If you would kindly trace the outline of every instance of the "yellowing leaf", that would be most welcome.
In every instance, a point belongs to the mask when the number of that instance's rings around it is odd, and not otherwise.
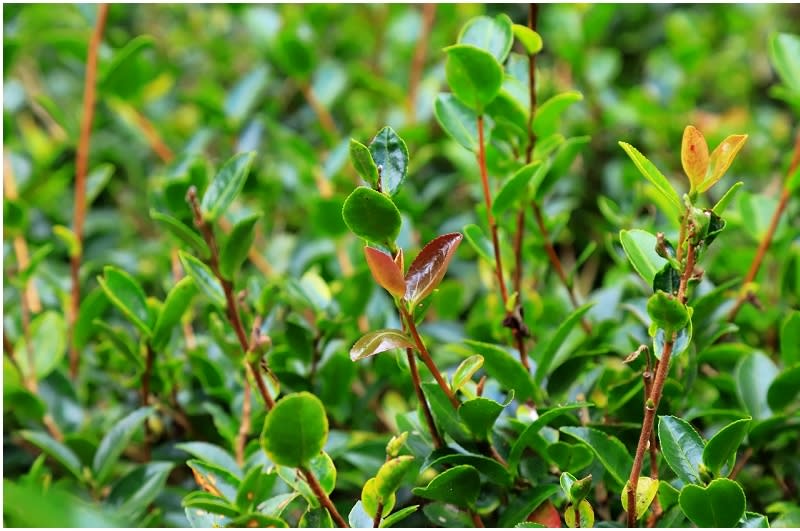
[[[730,135],[711,153],[709,161],[709,168],[707,177],[698,187],[697,191],[702,192],[706,191],[719,181],[728,169],[748,138],[748,135]]]
[[[694,190],[703,182],[706,175],[709,163],[709,153],[707,143],[702,133],[691,124],[685,128],[682,141],[681,154],[681,160],[684,171],[689,179],[691,185],[691,189]]]

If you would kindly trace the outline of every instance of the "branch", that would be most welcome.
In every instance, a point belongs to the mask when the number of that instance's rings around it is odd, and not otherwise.
[[[150,382],[155,358],[155,354],[149,342],[146,345],[146,354],[144,371],[142,376],[141,389],[141,403],[142,407],[148,406],[150,393]],[[145,422],[145,434],[143,446],[146,460],[150,461],[150,453],[149,440],[150,432],[149,425]]]
[[[753,259],[749,270],[743,282],[744,287],[737,299],[734,306],[728,316],[728,321],[733,321],[744,303],[748,296],[748,290],[747,285],[754,281],[763,260],[767,251],[770,246],[779,222],[782,215],[787,206],[791,193],[789,186],[789,179],[795,172],[800,164],[800,132],[798,132],[795,144],[794,153],[784,184],[778,205],[771,220],[768,230],[760,244]]]
[[[430,433],[434,444],[434,448],[437,449],[444,447],[444,443],[437,429],[428,403],[421,388],[421,382],[414,352],[412,348],[407,348],[406,352],[412,378],[414,389],[421,406]]]
[[[316,115],[325,133],[330,137],[335,137],[338,133],[336,125],[330,113],[317,98],[311,86],[308,82],[300,82],[300,89],[308,103],[311,107]]]
[[[427,3],[422,5],[422,25],[417,43],[414,52],[409,78],[408,93],[406,101],[406,108],[407,120],[410,124],[416,121],[416,103],[419,83],[421,79],[425,61],[431,29],[435,18],[436,8],[436,4]]]
[[[322,506],[326,508],[337,525],[342,528],[349,528],[348,524],[340,514],[328,496],[324,491],[312,471],[305,467],[299,467],[299,470],[304,477]]]
[[[85,76],[83,106],[79,140],[77,148],[76,159],[73,230],[78,243],[76,254],[71,257],[71,275],[72,289],[69,319],[70,375],[73,380],[77,377],[79,361],[79,353],[73,342],[74,328],[77,318],[80,302],[80,292],[79,273],[83,250],[83,229],[86,213],[86,178],[88,167],[90,136],[96,96],[95,89],[98,53],[106,20],[108,8],[108,4],[99,4],[95,28],[89,43]]]

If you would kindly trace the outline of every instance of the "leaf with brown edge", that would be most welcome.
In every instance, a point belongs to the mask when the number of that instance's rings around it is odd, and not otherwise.
[[[691,124],[685,128],[683,135],[681,150],[681,160],[684,171],[689,179],[691,184],[691,189],[696,190],[698,186],[702,183],[706,176],[709,163],[709,153],[707,143],[702,133]]]
[[[460,233],[449,233],[440,236],[428,243],[420,252],[410,266],[405,278],[405,298],[412,308],[429,294],[438,286],[445,274],[451,259],[463,237]]]
[[[748,138],[748,135],[730,135],[718,145],[711,154],[709,160],[709,166],[708,175],[704,181],[698,186],[698,191],[703,192],[711,188],[715,183],[719,181],[728,169]]]
[[[367,262],[373,277],[377,283],[393,295],[401,297],[405,294],[405,282],[402,271],[394,261],[391,256],[377,249],[370,247],[365,247],[364,251]]]
[[[414,348],[414,342],[400,330],[392,329],[382,329],[376,331],[370,332],[361,337],[353,346],[350,351],[350,356],[352,361],[356,361],[385,351],[397,348]]]

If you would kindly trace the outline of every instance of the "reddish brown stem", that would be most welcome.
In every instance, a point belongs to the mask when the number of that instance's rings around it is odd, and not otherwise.
[[[150,386],[155,358],[155,354],[149,342],[146,346],[145,368],[142,375],[141,390],[141,402],[143,408],[149,405],[150,390]],[[149,461],[150,459],[150,432],[149,425],[145,423],[145,428],[144,446],[143,448],[145,459]]]
[[[768,249],[769,249],[781,217],[788,204],[791,194],[788,184],[788,180],[795,172],[800,164],[800,132],[798,132],[796,139],[793,156],[779,201],[778,205],[771,219],[769,227],[757,250],[747,274],[743,282],[744,289],[741,292],[728,316],[728,321],[733,321],[747,298],[748,294],[748,285],[754,281]]]
[[[478,528],[485,528],[485,526],[479,514],[473,510],[470,510],[470,515],[474,525]]]
[[[428,43],[431,30],[435,18],[436,4],[422,4],[422,24],[419,36],[414,52],[409,78],[408,93],[406,101],[406,109],[409,124],[416,121],[416,103],[419,83],[421,79],[427,53]]]
[[[441,438],[437,429],[428,403],[421,388],[421,382],[414,352],[412,348],[407,348],[406,351],[414,389],[421,407],[432,438],[435,450],[444,447],[444,443]]]
[[[460,403],[453,393],[432,359],[423,341],[418,332],[413,318],[406,309],[401,307],[401,313],[412,336],[422,359],[434,377],[440,387],[447,396],[454,409],[458,409]]]
[[[736,463],[728,478],[734,481],[738,475],[744,467],[754,452],[752,447],[748,447]]]
[[[242,420],[237,434],[236,457],[237,463],[243,467],[245,460],[245,452],[247,440],[250,431],[251,423],[251,385],[245,373],[243,393]]]
[[[174,155],[169,147],[164,143],[157,130],[147,118],[135,108],[131,107],[134,119],[140,129],[145,137],[150,147],[163,163],[167,163],[173,161]]]
[[[235,332],[242,349],[243,356],[247,356],[251,348],[239,312],[233,290],[233,284],[222,275],[219,266],[219,253],[212,227],[204,221],[195,190],[192,186],[187,193],[187,199],[193,211],[195,224],[203,236],[210,250],[210,257],[207,263],[222,286],[226,301],[226,314]],[[275,403],[268,390],[256,363],[246,362],[255,381],[267,409],[270,410],[274,407]]]
[[[373,528],[379,528],[381,523],[382,515],[384,508],[384,507],[382,502],[378,502],[375,516],[373,519]]]
[[[330,113],[317,98],[310,84],[306,82],[301,82],[300,87],[302,92],[308,103],[315,113],[323,129],[329,137],[335,137],[338,133],[336,125]]]
[[[108,10],[108,4],[99,4],[98,8],[96,24],[88,46],[80,136],[77,146],[74,203],[73,231],[78,242],[76,253],[71,258],[71,278],[72,288],[69,318],[70,370],[71,379],[76,379],[79,365],[79,354],[77,348],[73,343],[74,327],[76,322],[80,304],[80,290],[79,273],[83,250],[83,228],[86,212],[86,178],[88,167],[90,136],[96,96],[95,87],[98,53],[101,42]]]
[[[299,470],[312,490],[322,506],[327,509],[329,513],[338,526],[342,528],[348,528],[350,527],[338,511],[328,496],[324,491],[312,471],[305,467],[300,466]]]

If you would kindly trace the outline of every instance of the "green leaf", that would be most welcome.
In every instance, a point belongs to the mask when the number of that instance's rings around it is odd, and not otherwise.
[[[231,89],[227,94],[223,106],[223,111],[225,115],[232,123],[236,128],[240,127],[244,120],[250,117],[263,93],[268,84],[268,71],[265,66],[259,65],[243,76]]]
[[[497,485],[507,488],[512,485],[513,480],[508,470],[496,460],[479,454],[448,453],[440,457],[436,457],[440,452],[429,455],[429,462],[421,469],[445,467],[455,465],[469,465],[474,467],[480,474],[484,478],[488,481]],[[442,450],[442,452],[451,450]]]
[[[768,406],[774,410],[780,410],[790,404],[800,393],[800,365],[795,366],[780,373],[773,381],[768,390],[767,397]]]
[[[213,444],[201,441],[190,441],[192,442],[177,443],[175,447],[188,453],[198,459],[216,466],[227,471],[237,478],[242,478],[242,471],[232,456],[227,451],[220,447]]]
[[[377,249],[365,246],[364,249],[365,257],[371,273],[377,283],[396,297],[404,297],[406,289],[406,282],[403,273],[397,263],[387,254]]]
[[[683,208],[680,198],[678,194],[663,174],[643,155],[634,147],[624,142],[619,142],[619,144],[625,151],[645,178],[653,184],[658,191],[675,207],[679,210]]]
[[[563,427],[559,430],[587,444],[612,478],[622,487],[626,482],[628,474],[633,464],[633,460],[625,447],[616,437],[592,428],[580,427]]]
[[[193,256],[179,250],[179,258],[184,269],[187,275],[193,279],[196,285],[205,296],[220,309],[226,309],[226,300],[224,291],[220,282],[212,272],[209,267]]]
[[[334,490],[336,482],[336,470],[333,462],[329,455],[323,451],[315,455],[309,462],[308,467],[317,479],[322,489],[326,494],[330,494]],[[319,500],[303,477],[299,474],[295,468],[277,465],[276,469],[281,479],[291,488],[300,493],[310,506],[315,508],[320,506]]]
[[[722,467],[731,457],[735,456],[737,449],[747,434],[752,418],[745,418],[734,421],[723,428],[710,439],[704,448],[702,458],[703,462],[712,474],[717,475],[721,471]]]
[[[705,444],[700,436],[689,423],[682,419],[672,416],[659,416],[658,436],[664,458],[670,467],[684,483],[698,483],[702,481],[700,475],[700,468],[703,463],[703,457]]]
[[[437,288],[444,276],[451,260],[463,238],[460,233],[450,233],[439,236],[426,244],[412,262],[405,277],[405,299],[409,304],[413,313],[413,308],[430,294],[433,290]]]
[[[470,433],[458,416],[456,411],[446,395],[436,382],[422,382],[421,386],[425,396],[429,403],[432,414],[436,422],[441,428],[457,442],[461,444],[466,444],[471,441]]]
[[[722,216],[726,207],[735,196],[737,191],[743,186],[743,181],[739,181],[732,186],[731,186],[713,207],[712,210],[717,216]]]
[[[21,437],[40,449],[49,456],[58,462],[77,479],[83,481],[82,466],[79,458],[69,447],[53,438],[49,435],[43,432],[25,431],[18,432]]]
[[[781,80],[792,93],[796,94],[800,94],[800,36],[787,33],[776,33],[770,36],[770,57],[772,65],[778,74]]]
[[[393,508],[396,501],[396,496],[392,493],[385,499],[380,497],[377,490],[377,482],[376,478],[371,478],[363,485],[361,496],[362,505],[365,512],[372,518],[376,516],[379,504],[383,504],[381,511],[381,517],[386,514],[389,514]]]
[[[486,16],[480,16],[470,19],[463,27],[458,38],[458,44],[472,45],[491,54],[501,64],[505,61],[513,44],[512,21],[507,15],[502,14],[494,18]]]
[[[237,154],[226,162],[213,179],[202,198],[201,207],[204,219],[211,222],[215,221],[229,206],[240,192],[243,187],[248,175],[255,156],[254,152]]]
[[[493,265],[495,260],[493,254],[493,250],[491,242],[486,237],[480,227],[474,224],[469,224],[464,227],[463,232],[468,242],[478,254],[488,262]]]
[[[488,375],[496,380],[505,389],[514,391],[518,400],[522,401],[539,395],[540,393],[530,374],[524,369],[517,359],[504,349],[496,345],[466,339],[465,345],[484,357],[484,369]]]
[[[465,401],[459,406],[458,411],[459,416],[464,423],[476,438],[481,441],[488,440],[491,429],[499,416],[510,401],[510,399],[506,404],[502,404],[488,398],[482,397],[478,397]],[[513,400],[513,390],[511,398]]]
[[[649,299],[647,305],[647,311],[652,320],[654,325],[661,329],[665,330],[665,333],[670,335],[684,328],[689,321],[690,317],[687,307],[679,301],[676,297],[667,294],[662,291],[656,291]]]
[[[346,199],[343,206],[342,215],[346,225],[357,236],[370,242],[393,248],[401,227],[401,218],[398,209],[389,197],[368,187],[357,187]]]
[[[21,199],[10,199],[6,197],[3,200],[3,227],[6,234],[10,236],[16,236],[24,234],[29,224],[28,214],[30,209]]]
[[[93,458],[92,469],[94,478],[98,485],[105,485],[120,456],[127,446],[135,433],[153,411],[153,407],[144,407],[136,410],[120,420],[105,434],[97,448]]]
[[[582,499],[578,505],[578,517],[576,520],[574,505],[568,505],[564,510],[564,516],[565,522],[569,528],[574,528],[578,527],[583,528],[590,528],[594,527],[594,512],[589,502]]]
[[[103,315],[108,306],[108,299],[102,289],[98,287],[94,289],[85,296],[81,302],[74,330],[73,342],[79,350],[83,348],[91,338],[95,331],[93,321]]]
[[[542,162],[538,160],[524,166],[515,172],[515,174],[504,183],[497,195],[492,206],[492,211],[495,217],[499,217],[518,200],[524,200],[527,196],[526,190],[535,172]]]
[[[699,192],[705,192],[721,179],[732,163],[738,153],[744,145],[749,135],[730,135],[721,142],[710,155],[709,162],[708,175],[702,183],[697,187]]]
[[[800,311],[794,310],[789,313],[783,321],[780,330],[780,348],[781,358],[785,366],[791,366],[800,362]]]
[[[561,323],[553,336],[543,349],[540,355],[537,355],[537,364],[534,381],[535,385],[540,386],[544,379],[549,373],[550,367],[557,352],[564,342],[574,327],[582,318],[588,310],[592,307],[594,303],[590,303],[582,306],[573,312]]]
[[[593,453],[583,444],[570,444],[559,441],[546,445],[546,458],[561,470],[568,471],[574,473],[581,471],[592,464],[594,457]],[[532,446],[536,443],[531,443]]]
[[[480,478],[477,470],[469,465],[459,465],[444,471],[432,479],[426,487],[419,487],[412,489],[413,494],[427,499],[449,503],[462,507],[473,507],[480,491]]]
[[[677,296],[680,286],[680,273],[671,263],[667,263],[654,277],[653,284],[653,291],[656,292],[660,291],[669,294],[673,296]]]
[[[550,98],[542,104],[538,106],[536,110],[533,124],[534,132],[538,137],[543,138],[554,134],[558,129],[559,119],[568,108],[575,103],[583,100],[583,95],[577,91],[568,91],[556,95]]]
[[[243,511],[250,511],[257,507],[261,501],[266,499],[270,494],[274,486],[277,474],[266,474],[263,469],[262,465],[251,466],[246,476],[242,480],[237,491],[236,500],[236,505]]]
[[[494,56],[474,46],[466,44],[459,44],[445,48],[448,57],[445,68],[448,83],[454,95],[465,105],[479,114],[482,114],[484,109],[498,94],[503,82],[503,68]]]
[[[349,147],[349,153],[351,162],[359,175],[362,179],[371,185],[371,187],[377,189],[379,178],[378,170],[369,148],[351,137]]]
[[[621,230],[619,236],[624,252],[635,269],[648,285],[652,285],[656,274],[669,262],[656,252],[657,237],[646,231],[638,229],[631,230]]]
[[[395,132],[392,128],[387,126],[380,130],[370,143],[369,150],[376,166],[380,168],[379,173],[382,192],[392,196],[396,194],[407,175],[409,156],[406,144]]]
[[[770,528],[769,522],[766,516],[761,514],[747,511],[741,519],[738,526],[740,528]]]
[[[439,123],[446,133],[452,137],[455,141],[465,148],[471,151],[477,151],[478,145],[477,116],[474,111],[459,101],[453,94],[446,93],[442,93],[437,96],[434,106],[434,113]]]
[[[188,276],[178,281],[169,291],[156,321],[153,333],[152,341],[152,345],[156,350],[160,350],[165,346],[169,339],[173,329],[179,322],[186,310],[190,306],[193,297],[197,292],[197,288],[193,278]]]
[[[454,393],[458,391],[464,385],[471,380],[472,376],[483,366],[484,360],[483,356],[479,355],[474,355],[467,358],[461,362],[456,370],[453,374],[451,381],[451,388]]]
[[[378,471],[375,478],[375,485],[378,494],[382,499],[386,499],[397,491],[400,487],[406,474],[413,465],[414,457],[405,455],[394,458],[385,462]]]
[[[205,511],[214,515],[219,515],[225,517],[235,517],[241,512],[233,504],[222,498],[203,491],[196,491],[190,493],[183,499],[182,504],[188,511],[197,514],[201,511]]]
[[[119,328],[110,326],[108,323],[100,319],[95,319],[92,324],[97,331],[99,335],[104,335],[112,344],[118,353],[122,354],[133,367],[141,370],[144,366],[144,361],[132,339],[127,332]]]
[[[68,256],[75,257],[81,254],[81,243],[75,234],[70,228],[60,225],[54,225],[52,228],[53,233],[58,239],[62,241],[67,249]]]
[[[638,479],[635,499],[635,516],[637,520],[641,518],[650,506],[659,490],[659,481],[649,477],[643,476]],[[626,512],[629,510],[628,494],[630,491],[630,483],[627,481],[621,495],[621,499],[623,508]]]
[[[383,329],[370,332],[361,337],[353,346],[350,351],[350,357],[352,361],[357,361],[376,354],[390,350],[400,348],[416,348],[415,344],[405,333],[400,330],[392,329]]]
[[[563,472],[560,477],[560,483],[562,490],[566,495],[569,502],[574,504],[586,498],[590,491],[592,483],[592,476],[590,475],[578,480],[571,474],[567,472]]]
[[[248,513],[235,518],[225,527],[240,528],[288,528],[289,526],[286,522],[279,518],[272,517],[259,513]]]
[[[512,27],[513,34],[522,45],[528,55],[533,55],[538,53],[543,48],[543,42],[541,37],[538,33],[527,26],[518,24],[514,24]]]
[[[103,277],[98,277],[98,282],[109,300],[124,314],[126,318],[140,330],[147,338],[152,332],[149,324],[150,316],[144,292],[138,282],[126,272],[113,266],[105,266]]]
[[[734,481],[726,478],[714,479],[706,488],[696,485],[686,485],[681,491],[679,499],[680,506],[685,515],[699,527],[710,528],[730,528],[736,526],[744,514],[746,502],[745,495],[740,485]]]
[[[62,315],[53,311],[49,310],[38,315],[31,321],[29,333],[31,344],[27,346],[24,336],[18,340],[14,350],[16,354],[15,358],[23,374],[27,376],[34,374],[37,380],[42,380],[60,365],[67,352],[67,326]],[[30,367],[28,361],[28,348],[33,355],[34,368]]]
[[[310,460],[321,452],[328,435],[328,422],[323,404],[317,397],[307,392],[300,392],[283,397],[268,414],[265,420],[261,440],[262,447],[268,456],[274,463],[289,467],[298,467],[307,465]]]
[[[295,33],[295,28],[289,27],[280,32],[274,42],[271,55],[281,70],[290,76],[295,77],[303,81],[308,80],[314,71],[316,64],[315,50],[311,45],[298,37]]]
[[[133,521],[140,520],[147,510],[149,505],[162,493],[168,477],[173,468],[174,464],[163,462],[153,462],[136,468],[116,483],[107,498],[107,503],[115,507],[115,514],[120,515],[125,521]]]
[[[252,245],[255,236],[254,229],[256,222],[261,218],[262,214],[258,213],[246,217],[238,221],[227,238],[221,250],[219,257],[219,266],[220,272],[225,279],[232,280],[235,274],[244,262]]]
[[[398,523],[405,518],[410,515],[417,511],[420,505],[412,505],[399,510],[388,516],[383,519],[380,525],[381,528],[389,528]]]
[[[770,358],[761,352],[757,351],[740,360],[735,371],[735,379],[737,386],[737,393],[742,404],[754,420],[762,420],[770,417],[772,413],[769,407],[767,397],[769,389],[778,374],[778,370]]]
[[[151,209],[150,214],[151,219],[160,226],[168,231],[176,238],[194,250],[201,258],[207,259],[210,255],[208,247],[204,240],[193,230],[177,219]]]

